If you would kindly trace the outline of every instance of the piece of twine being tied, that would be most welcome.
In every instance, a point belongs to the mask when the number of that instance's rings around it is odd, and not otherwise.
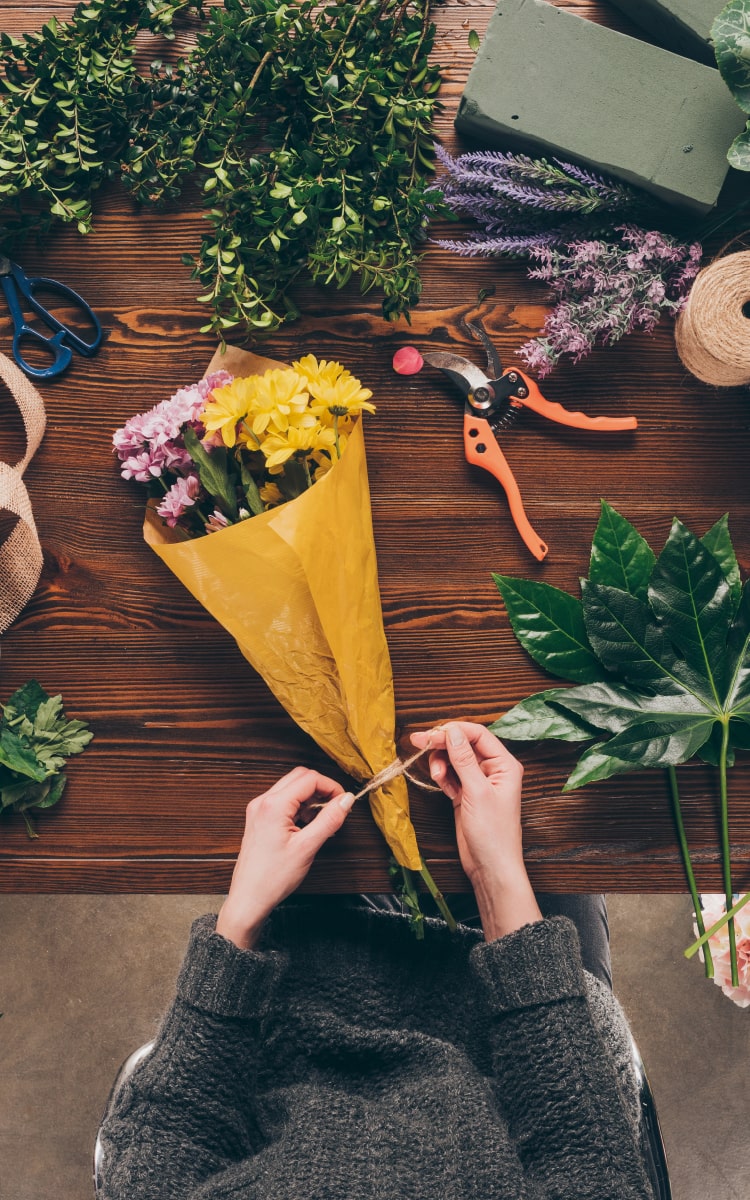
[[[411,773],[411,768],[419,759],[433,748],[429,740],[427,746],[405,759],[398,757],[370,778],[354,796],[355,802],[381,787],[385,786],[393,780],[402,776],[406,778],[418,788],[425,791],[438,792],[443,790]],[[313,809],[324,808],[324,803],[311,805]]]

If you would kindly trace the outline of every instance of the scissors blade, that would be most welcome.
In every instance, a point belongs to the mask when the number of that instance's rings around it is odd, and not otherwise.
[[[435,351],[422,353],[425,362],[442,370],[452,381],[457,387],[462,395],[466,400],[477,388],[486,388],[490,382],[484,372],[469,360],[461,356],[452,353]]]

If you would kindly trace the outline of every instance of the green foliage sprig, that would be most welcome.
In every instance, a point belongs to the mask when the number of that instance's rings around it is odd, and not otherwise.
[[[516,636],[534,660],[551,674],[580,685],[572,688],[552,688],[528,697],[490,727],[502,738],[533,740],[552,739],[589,743],[564,787],[565,791],[627,771],[659,766],[667,768],[679,840],[701,934],[700,906],[681,814],[675,767],[696,756],[718,768],[721,811],[721,847],[727,911],[732,905],[726,769],[733,764],[735,749],[750,749],[750,583],[743,587],[725,516],[700,539],[675,519],[667,543],[658,558],[636,529],[604,501],[593,540],[589,576],[581,583],[582,600],[543,583],[494,575]],[[738,986],[734,924],[729,922],[733,983]],[[706,955],[707,974],[712,960]]]
[[[40,30],[18,38],[0,33],[0,201],[3,205],[3,242],[33,227],[47,230],[53,218],[76,223],[81,234],[91,229],[92,197],[101,184],[117,173],[129,139],[128,102],[138,77],[134,61],[136,36],[142,28],[171,37],[174,14],[188,5],[186,0],[91,0],[79,6],[71,22],[60,22],[53,18]]]
[[[750,117],[750,2],[746,0],[731,0],[714,19],[711,31],[717,65],[724,80],[741,110]],[[727,158],[732,167],[745,171],[750,171],[750,119],[746,129],[735,138],[727,153]]]
[[[153,63],[148,77],[139,76],[133,64],[135,37],[143,27],[171,36],[176,13],[200,6],[197,0],[90,0],[67,24],[51,21],[37,34],[0,40],[6,82],[0,82],[0,202],[33,195],[43,202],[38,224],[51,217],[76,222],[82,234],[91,228],[91,196],[104,180],[117,173],[136,200],[153,206],[178,199],[189,179],[200,187],[210,228],[197,257],[183,256],[203,290],[197,299],[214,310],[204,329],[224,333],[238,327],[266,333],[299,314],[289,290],[302,275],[339,288],[356,276],[363,292],[380,289],[386,319],[407,315],[420,296],[419,249],[436,198],[427,194],[434,161],[432,124],[440,82],[439,69],[427,61],[435,37],[427,0],[294,0],[229,0],[206,11],[194,48],[176,64]],[[28,213],[20,209],[17,224],[29,223]]]
[[[36,837],[29,810],[49,808],[61,798],[67,778],[62,770],[68,757],[81,752],[94,736],[84,721],[68,719],[63,711],[61,696],[49,697],[36,681],[32,680],[13,694],[2,709],[0,724],[0,813],[20,813],[24,818],[29,836]]]

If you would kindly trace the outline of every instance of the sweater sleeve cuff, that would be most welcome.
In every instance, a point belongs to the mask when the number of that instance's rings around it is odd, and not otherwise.
[[[269,1007],[277,983],[285,968],[287,958],[281,953],[240,949],[231,942],[215,932],[216,916],[208,913],[193,923],[188,947],[177,982],[177,996],[192,1007],[223,1017],[246,1018],[263,1016]]]
[[[555,917],[530,924],[498,940],[476,946],[471,952],[472,966],[485,990],[491,1011],[497,1014],[516,1009],[585,995],[585,983],[577,932],[573,923],[565,917]]]

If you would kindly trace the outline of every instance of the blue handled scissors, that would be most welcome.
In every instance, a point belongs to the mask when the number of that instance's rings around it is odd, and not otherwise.
[[[95,314],[81,296],[67,286],[49,278],[27,276],[21,267],[0,254],[0,282],[13,322],[13,355],[18,365],[31,377],[37,379],[53,378],[64,371],[70,364],[73,350],[86,357],[93,356],[100,347],[103,335],[101,325]],[[40,303],[34,294],[36,290],[57,294],[81,310],[94,329],[93,341],[85,341]],[[46,367],[33,366],[24,359],[20,345],[24,338],[35,340],[54,356],[53,361]],[[23,310],[23,304],[35,313],[51,331],[50,335],[39,332],[26,321]]]

